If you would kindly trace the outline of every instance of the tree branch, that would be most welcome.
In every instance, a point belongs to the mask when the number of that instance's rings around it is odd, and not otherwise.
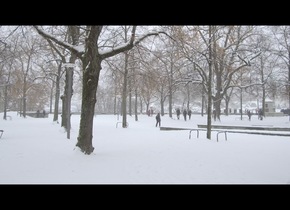
[[[81,58],[81,57],[84,53],[83,51],[79,50],[76,49],[75,46],[72,45],[68,43],[58,39],[52,35],[39,28],[38,26],[33,26],[39,34],[43,37],[48,40],[51,40],[59,45],[64,47],[69,50],[73,53],[78,57]]]
[[[141,42],[146,38],[152,36],[157,36],[161,34],[165,34],[170,37],[167,33],[162,31],[156,32],[154,32],[148,33],[142,36],[138,39],[136,39],[136,34],[135,34],[137,26],[133,26],[131,36],[129,42],[126,43],[117,47],[110,49],[112,50],[108,50],[101,52],[99,52],[102,58],[103,59],[107,59],[105,58],[111,57],[122,52],[132,49],[133,47],[137,45]]]

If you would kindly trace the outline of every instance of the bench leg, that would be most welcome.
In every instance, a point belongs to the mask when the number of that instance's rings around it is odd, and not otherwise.
[[[218,141],[218,137],[220,133],[225,133],[225,140],[227,140],[227,131],[221,131],[217,132],[217,143]]]

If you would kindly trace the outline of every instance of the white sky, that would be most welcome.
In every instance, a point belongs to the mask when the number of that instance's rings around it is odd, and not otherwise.
[[[72,128],[70,140],[66,138],[66,134],[59,124],[52,122],[52,115],[47,118],[21,118],[14,112],[8,112],[12,120],[3,121],[3,113],[0,113],[0,129],[5,130],[0,142],[0,184],[290,184],[290,137],[286,137],[240,134],[229,134],[226,142],[224,136],[220,136],[219,142],[216,141],[216,132],[212,133],[213,140],[207,140],[205,132],[200,133],[200,137],[196,139],[196,132],[189,140],[189,131],[161,131],[155,127],[155,117],[149,117],[145,115],[139,116],[139,122],[134,121],[134,116],[128,116],[129,128],[123,129],[119,123],[117,129],[118,115],[97,115],[94,119],[94,132],[93,145],[95,149],[92,155],[84,155],[75,146],[78,134],[79,120],[79,115],[72,115]],[[260,124],[271,126],[290,127],[289,117],[268,117],[260,122],[254,114],[252,121],[235,119],[239,116],[222,116],[221,121],[214,124],[229,124],[256,125]],[[162,117],[161,125],[173,127],[196,127],[196,123],[206,123],[206,116],[194,115],[189,121],[171,119],[167,116]]]

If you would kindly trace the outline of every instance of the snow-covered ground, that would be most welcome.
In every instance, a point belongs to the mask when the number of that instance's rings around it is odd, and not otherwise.
[[[128,116],[129,128],[122,128],[120,122],[122,118],[116,115],[95,115],[94,122],[93,145],[95,149],[92,155],[84,155],[75,147],[77,140],[79,124],[79,115],[72,115],[72,123],[71,138],[67,139],[66,134],[59,124],[52,121],[52,114],[47,118],[21,118],[14,112],[8,112],[12,119],[3,120],[3,113],[0,113],[0,129],[5,131],[0,141],[0,184],[290,184],[290,137],[271,136],[228,133],[228,141],[222,135],[217,143],[216,134],[212,132],[212,140],[207,140],[205,132],[201,132],[198,139],[194,133],[189,140],[189,130],[169,131],[162,131],[155,127],[155,117],[149,117],[145,115],[139,115],[139,120],[135,121],[133,116]],[[252,116],[252,120],[240,120],[238,115],[221,117],[221,122],[213,122],[213,124],[238,125],[246,125],[255,126],[259,125],[285,127],[290,127],[289,117],[267,117],[262,121],[258,120],[256,115]],[[192,119],[184,122],[183,118],[177,120],[175,115],[172,119],[166,116],[161,117],[161,126],[172,127],[197,127],[197,124],[206,124],[206,116],[192,115]]]

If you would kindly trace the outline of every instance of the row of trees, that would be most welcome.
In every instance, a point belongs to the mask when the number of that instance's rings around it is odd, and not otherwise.
[[[138,120],[138,114],[144,110],[148,110],[153,102],[160,105],[160,112],[164,116],[166,104],[171,118],[174,107],[179,94],[187,108],[192,100],[201,100],[202,110],[206,109],[208,120],[208,128],[207,137],[211,140],[211,112],[214,107],[219,119],[221,112],[221,103],[225,104],[226,112],[232,99],[238,96],[242,106],[243,95],[248,94],[262,99],[263,109],[266,98],[290,100],[289,82],[290,74],[290,46],[289,39],[290,31],[288,26],[157,26],[151,27],[117,26],[3,26],[0,29],[0,73],[1,91],[5,118],[7,108],[19,110],[25,118],[27,110],[43,109],[49,100],[50,111],[54,110],[54,121],[58,121],[59,105],[61,101],[62,113],[61,125],[66,129],[69,137],[71,101],[73,97],[81,97],[81,118],[77,146],[86,154],[91,154],[94,149],[92,142],[93,117],[96,108],[103,109],[110,107],[116,115],[121,106],[122,114],[122,124],[125,129],[127,122],[127,112]]]

